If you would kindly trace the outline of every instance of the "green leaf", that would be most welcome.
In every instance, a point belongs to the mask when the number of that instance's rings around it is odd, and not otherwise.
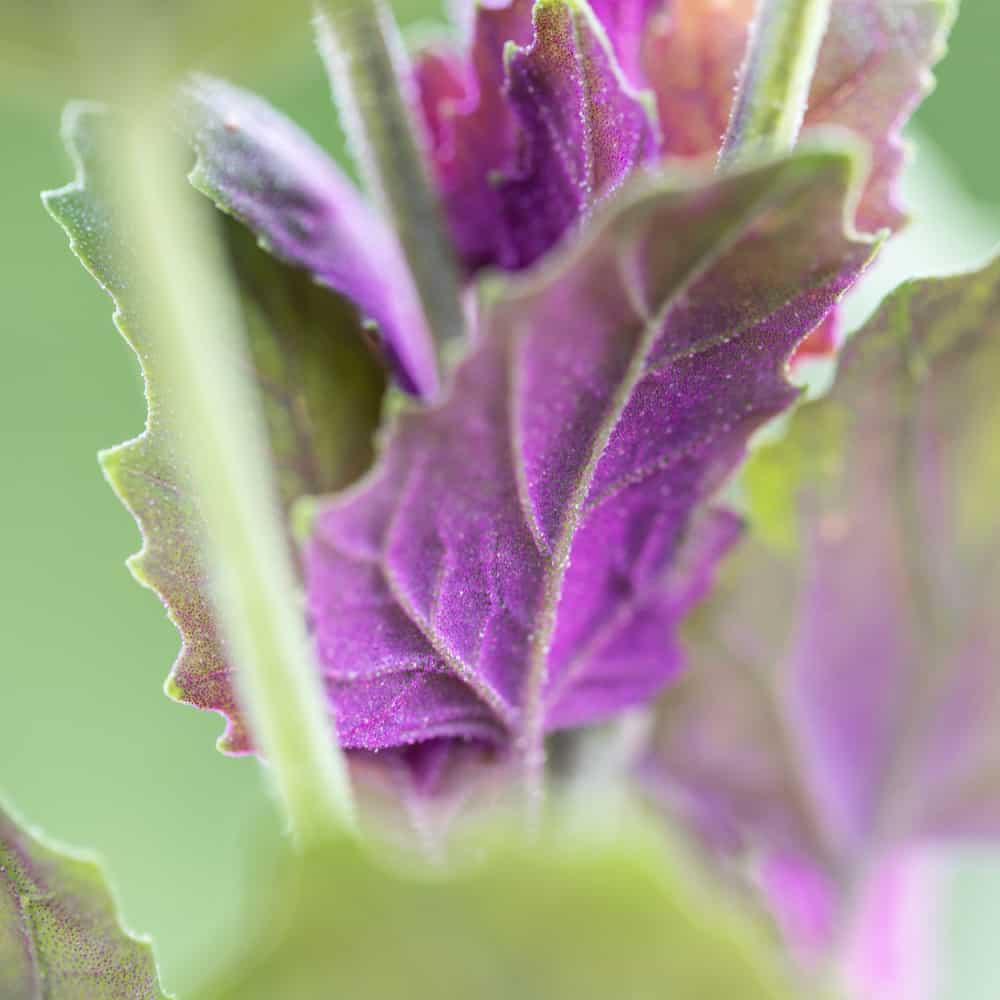
[[[160,383],[156,352],[145,331],[126,229],[112,218],[108,171],[99,156],[101,128],[107,124],[99,108],[77,104],[68,111],[64,127],[66,142],[78,169],[74,182],[43,197],[48,210],[69,235],[72,249],[115,302],[115,322],[142,365],[149,411],[146,429],[140,436],[101,455],[107,479],[139,523],[145,544],[129,564],[137,579],[160,594],[181,634],[183,647],[168,682],[168,692],[180,701],[221,712],[230,720],[220,748],[235,753],[251,750],[250,736],[233,697],[230,671],[216,627],[199,543],[200,521],[183,468],[172,446],[171,407]],[[223,217],[224,230],[242,296],[257,384],[264,400],[268,432],[285,510],[302,496],[331,492],[354,480],[369,464],[385,383],[382,367],[367,344],[358,314],[344,300],[313,283],[309,276],[262,253],[236,221]]]
[[[516,836],[487,840],[488,860],[450,873],[389,869],[352,842],[333,843],[298,862],[287,858],[271,885],[261,889],[251,902],[252,926],[240,935],[235,957],[196,997],[200,1000],[315,1000],[320,997],[371,1000],[378,998],[573,1000],[738,998],[752,1000],[790,996],[768,932],[733,901],[691,874],[691,858],[670,857],[659,838],[630,827],[616,843],[547,838],[532,846]]]
[[[5,1000],[153,1000],[165,997],[159,986],[153,955],[148,940],[136,937],[123,930],[101,871],[94,861],[50,845],[21,828],[0,806],[0,996]]]

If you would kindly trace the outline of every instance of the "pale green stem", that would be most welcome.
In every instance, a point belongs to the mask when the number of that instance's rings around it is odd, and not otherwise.
[[[345,763],[335,738],[320,674],[315,664],[298,598],[299,588],[281,518],[259,400],[250,379],[242,318],[219,237],[208,211],[184,182],[184,164],[166,115],[144,106],[128,113],[118,139],[119,188],[123,216],[139,262],[144,311],[166,379],[164,398],[176,430],[174,445],[190,473],[205,526],[205,547],[218,611],[237,671],[238,692],[294,834],[305,846],[353,825],[353,807]]]
[[[329,0],[321,5],[317,23],[321,49],[348,139],[368,192],[394,230],[407,263],[426,321],[439,349],[461,337],[465,328],[458,269],[424,153],[424,147],[413,110],[415,102],[407,56],[395,22],[383,0]]]
[[[746,160],[788,152],[795,145],[803,120],[820,47],[828,25],[832,0],[759,0],[750,32],[747,52],[742,69],[728,127],[719,156],[719,169],[728,169]]]

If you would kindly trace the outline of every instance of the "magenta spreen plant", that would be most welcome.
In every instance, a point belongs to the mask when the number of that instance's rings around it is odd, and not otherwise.
[[[443,818],[474,793],[526,799],[529,830],[538,825],[547,789],[568,781],[547,759],[553,733],[585,741],[588,728],[639,709],[650,723],[616,780],[636,782],[718,860],[738,859],[800,960],[830,964],[858,995],[910,996],[905,960],[886,972],[863,919],[914,845],[996,832],[989,686],[998,643],[982,608],[998,573],[990,504],[999,483],[989,444],[996,271],[902,289],[847,348],[831,395],[794,411],[784,438],[748,456],[754,434],[800,398],[787,374],[800,352],[836,352],[838,302],[905,217],[893,191],[905,155],[899,132],[927,87],[953,14],[944,0],[758,0],[495,0],[462,6],[463,34],[406,54],[383,7],[358,0],[317,15],[319,41],[367,191],[363,195],[314,142],[260,99],[218,80],[194,76],[179,91],[174,118],[193,149],[192,184],[217,204],[240,309],[214,299],[220,332],[239,317],[248,350],[211,355],[214,327],[191,331],[197,310],[156,232],[156,178],[175,168],[148,127],[116,140],[115,120],[96,106],[74,106],[65,122],[79,177],[45,199],[79,257],[116,301],[116,321],[142,362],[151,410],[144,435],[102,456],[106,473],[144,532],[134,572],[161,595],[184,641],[168,684],[173,697],[227,716],[224,750],[267,757],[290,819],[307,847],[350,823],[350,798],[329,747],[345,749],[357,792],[377,785],[408,807],[420,846],[441,854]],[[295,937],[280,929],[277,965],[243,976],[239,996],[259,995],[296,975]],[[637,996],[654,995],[667,981],[624,945],[610,982],[632,974]],[[586,984],[547,980],[539,995],[608,995],[599,974]],[[743,517],[719,499],[738,472],[747,502]],[[677,988],[706,994],[713,959]],[[117,141],[133,158],[115,172],[105,154]],[[244,470],[234,459],[244,418],[249,445]],[[313,900],[281,927],[317,921]],[[270,464],[256,464],[253,441],[262,428]],[[453,912],[459,925],[477,906],[462,896]],[[300,659],[307,625],[316,663]],[[272,469],[281,528],[270,515]]]

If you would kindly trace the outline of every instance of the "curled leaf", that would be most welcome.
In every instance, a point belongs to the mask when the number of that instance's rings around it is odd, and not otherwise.
[[[192,183],[225,211],[246,224],[270,253],[312,274],[317,281],[348,299],[376,324],[382,349],[403,387],[419,395],[432,396],[438,386],[432,340],[397,240],[374,210],[332,160],[309,137],[260,98],[220,80],[198,76],[184,91],[181,109],[198,158],[191,176]]]
[[[534,4],[514,0],[477,9],[467,64],[447,51],[430,51],[418,62],[418,82],[433,141],[433,159],[455,242],[469,272],[490,265],[513,271],[533,264],[637,167],[657,153],[658,136],[652,103],[633,88],[620,66],[605,27],[585,0],[541,0]]]

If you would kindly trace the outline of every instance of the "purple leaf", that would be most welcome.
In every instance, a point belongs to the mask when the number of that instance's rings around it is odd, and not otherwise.
[[[140,359],[150,410],[142,435],[101,455],[108,481],[137,520],[143,536],[143,549],[129,561],[136,578],[159,594],[182,635],[182,649],[168,681],[168,691],[181,701],[223,713],[229,722],[220,746],[231,753],[247,752],[253,747],[233,690],[231,669],[210,601],[200,542],[201,522],[187,478],[172,445],[171,405],[163,396],[157,353],[147,336],[133,278],[135,263],[125,227],[112,217],[108,173],[100,155],[105,116],[94,107],[72,106],[64,121],[64,137],[77,169],[77,178],[63,189],[45,194],[46,207],[70,237],[72,249],[116,303],[115,322]],[[226,237],[242,298],[256,384],[263,397],[265,416],[282,499],[286,510],[301,496],[329,492],[350,483],[366,469],[372,457],[372,436],[380,415],[384,376],[380,365],[364,342],[355,308],[299,272],[258,249],[245,229],[232,219],[224,219]]]
[[[634,86],[644,86],[646,81],[642,60],[643,49],[652,18],[663,11],[667,0],[590,0],[590,6],[606,30],[620,65]]]
[[[579,0],[537,0],[534,9],[534,35],[531,47],[510,50],[507,60],[507,96],[521,129],[522,142],[515,174],[498,184],[505,240],[497,264],[510,271],[532,265],[601,200],[616,190],[636,167],[657,154],[658,136],[653,109],[630,87],[620,69],[603,30],[587,4]]]
[[[483,7],[477,12],[467,74],[464,79],[460,61],[444,52],[427,53],[418,65],[423,104],[434,143],[434,159],[455,242],[469,272],[491,265],[514,271],[532,265],[603,198],[614,191],[635,167],[657,153],[658,138],[652,106],[632,89],[618,65],[606,33],[588,5],[577,0],[538,0],[533,9],[533,25],[528,18],[529,4],[515,1],[497,8]]]
[[[1000,262],[975,275],[905,284],[848,345],[831,396],[798,411],[787,438],[756,456],[748,478],[761,532],[739,555],[691,631],[691,672],[662,702],[655,740],[643,768],[651,789],[716,848],[761,859],[764,873],[782,869],[790,876],[766,888],[780,911],[810,882],[816,907],[827,912],[819,939],[826,945],[856,916],[844,906],[868,891],[872,875],[913,848],[975,838],[1000,839],[1000,684],[1000,633],[993,607],[1000,596],[1000,471],[995,440],[1000,418],[996,386],[1000,371]],[[793,937],[805,933],[792,918]]]
[[[515,167],[519,143],[519,126],[505,96],[504,49],[508,42],[527,45],[532,38],[531,0],[504,0],[476,5],[467,58],[442,47],[424,52],[415,62],[416,83],[432,143],[433,165],[457,251],[468,271],[473,272],[493,263],[500,255],[502,233],[498,232],[502,211],[493,177],[510,173]]]
[[[857,223],[865,231],[900,227],[906,220],[893,192],[905,155],[900,131],[931,83],[929,71],[941,55],[956,5],[949,0],[834,0],[828,32],[822,47],[805,120],[805,130],[828,124],[852,129],[871,144],[872,171],[858,206]],[[683,156],[715,156],[726,128],[737,72],[743,58],[747,28],[755,6],[753,0],[668,0],[666,16],[653,20],[643,63],[648,84],[656,94],[666,153]]]
[[[505,286],[486,303],[480,339],[457,373],[450,397],[438,408],[401,415],[371,476],[320,513],[306,558],[309,613],[343,744],[377,750],[435,738],[471,738],[539,757],[545,731],[595,721],[652,696],[680,667],[674,626],[708,586],[714,564],[738,532],[733,518],[718,512],[697,513],[740,460],[752,431],[791,404],[797,394],[784,378],[785,361],[799,340],[815,326],[870,258],[873,245],[844,236],[843,216],[853,162],[839,153],[812,151],[704,186],[650,180],[615,200],[581,241],[549,264],[537,278]]]
[[[436,362],[431,338],[397,240],[333,161],[304,133],[258,97],[217,79],[198,77],[185,89],[183,103],[185,122],[198,158],[190,180],[222,209],[247,225],[265,248],[288,263],[305,269],[324,285],[346,297],[376,324],[387,359],[404,389],[430,398],[437,389]]]

